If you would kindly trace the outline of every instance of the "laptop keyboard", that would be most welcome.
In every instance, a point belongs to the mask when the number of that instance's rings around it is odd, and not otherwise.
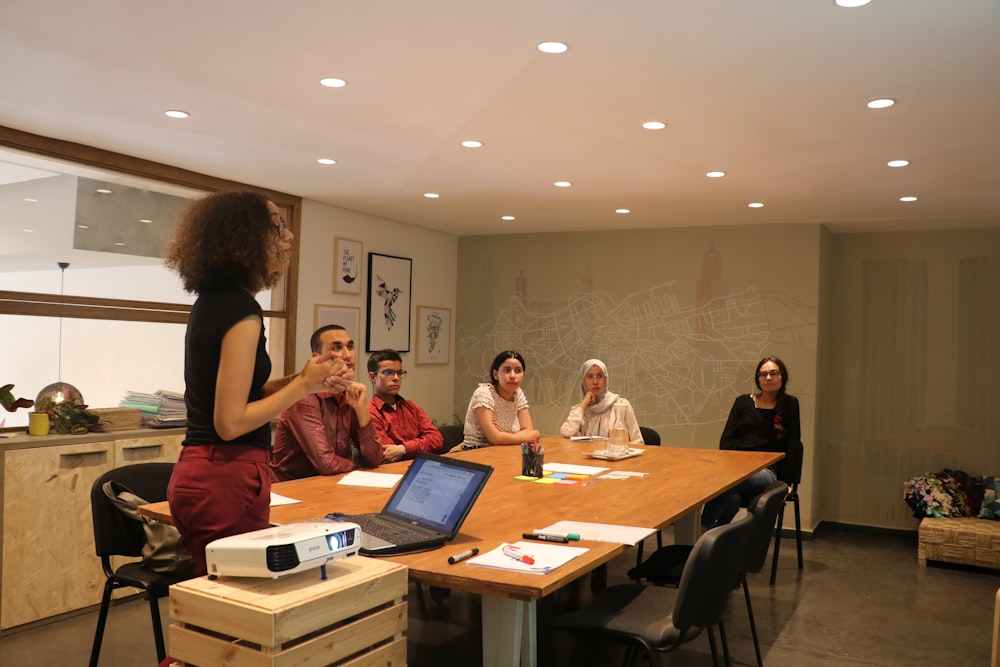
[[[408,526],[385,520],[385,518],[378,515],[344,515],[339,520],[353,522],[359,525],[363,533],[369,534],[395,544],[404,544],[427,539],[427,533],[414,527]]]

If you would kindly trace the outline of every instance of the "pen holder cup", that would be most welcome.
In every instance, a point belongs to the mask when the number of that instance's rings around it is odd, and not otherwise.
[[[544,454],[540,451],[533,452],[528,450],[522,454],[522,476],[539,478],[543,477]]]

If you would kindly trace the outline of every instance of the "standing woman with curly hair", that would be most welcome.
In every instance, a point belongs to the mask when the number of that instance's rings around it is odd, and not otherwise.
[[[326,379],[344,372],[343,362],[326,356],[310,360],[298,374],[270,380],[271,362],[266,352],[262,310],[255,297],[260,290],[274,286],[291,261],[293,236],[276,205],[259,193],[231,192],[210,195],[192,203],[180,217],[165,263],[179,273],[185,290],[198,295],[190,314],[185,337],[185,397],[188,425],[182,451],[173,471],[167,493],[173,519],[190,553],[195,576],[206,575],[205,545],[216,539],[269,526],[270,475],[269,471],[270,421],[306,395],[324,390]]]
[[[783,452],[787,457],[774,466],[763,469],[729,491],[706,503],[702,515],[702,524],[706,529],[729,522],[741,506],[763,491],[773,482],[780,479],[783,463],[790,471],[798,465],[789,458],[797,455],[801,434],[798,398],[786,393],[788,371],[783,361],[774,356],[767,356],[757,363],[754,379],[758,392],[738,396],[734,402],[720,440],[720,449],[773,452]]]

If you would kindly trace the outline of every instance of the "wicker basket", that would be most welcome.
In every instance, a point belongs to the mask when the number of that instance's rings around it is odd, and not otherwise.
[[[924,518],[919,525],[918,564],[923,568],[928,560],[989,568],[1000,569],[1000,521],[995,521],[970,517],[943,518]]]
[[[89,411],[99,416],[101,421],[98,428],[92,430],[103,432],[127,430],[137,429],[141,428],[141,410],[134,408],[104,408],[102,409],[93,409]]]

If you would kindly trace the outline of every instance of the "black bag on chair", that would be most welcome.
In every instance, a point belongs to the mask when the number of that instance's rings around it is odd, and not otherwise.
[[[141,523],[146,537],[146,543],[142,550],[142,564],[153,571],[164,574],[170,574],[179,577],[190,578],[193,574],[191,558],[183,544],[180,533],[174,526],[145,517],[138,513],[138,507],[149,502],[135,494],[125,486],[115,481],[108,481],[102,487],[106,496],[126,516]]]

